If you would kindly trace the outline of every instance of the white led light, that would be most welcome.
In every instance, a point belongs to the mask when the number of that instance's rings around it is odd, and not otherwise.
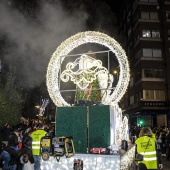
[[[66,66],[66,70],[65,70],[62,72],[60,77],[62,81],[67,82],[70,78],[73,83],[74,81],[74,84],[78,85],[79,88],[83,90],[85,90],[89,85],[91,83],[95,80],[96,80],[99,75],[104,75],[102,79],[106,80],[106,78],[108,75],[109,74],[107,69],[106,68],[102,66],[102,62],[100,60],[96,60],[84,54],[79,58],[74,61],[76,62],[69,62]],[[79,69],[75,71],[72,70],[78,65],[79,65]],[[90,69],[90,68],[94,68],[95,69]],[[89,60],[88,62],[85,60]]]
[[[66,55],[67,55],[74,49],[81,45],[89,43],[94,43],[102,45],[109,48],[116,56],[118,60],[120,70],[119,79],[118,83],[117,83],[116,87],[111,95],[106,95],[105,100],[104,99],[103,104],[111,105],[112,102],[117,103],[122,97],[126,91],[129,81],[129,64],[125,52],[122,48],[118,42],[109,36],[103,33],[92,31],[89,31],[85,32],[81,32],[74,35],[69,38],[62,43],[57,49],[52,56],[49,63],[47,70],[47,88],[50,96],[53,101],[56,105],[57,106],[70,106],[70,104],[66,102],[63,98],[60,93],[59,83],[59,79],[58,74],[59,76],[60,67]]]
[[[41,169],[44,170],[56,169],[57,170],[65,169],[66,170],[73,169],[73,165],[74,159],[79,159],[83,161],[83,169],[86,170],[95,170],[99,169],[116,170],[125,170],[129,169],[129,168],[133,162],[135,155],[135,146],[134,144],[131,148],[130,147],[126,153],[127,154],[119,155],[113,155],[87,154],[77,154],[73,157],[71,158],[61,157],[59,163],[52,155],[49,160],[50,161],[41,161]]]

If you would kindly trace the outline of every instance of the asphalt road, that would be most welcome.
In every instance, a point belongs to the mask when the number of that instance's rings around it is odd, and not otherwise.
[[[161,158],[163,165],[163,170],[170,170],[170,161],[167,160],[166,157],[161,157]]]

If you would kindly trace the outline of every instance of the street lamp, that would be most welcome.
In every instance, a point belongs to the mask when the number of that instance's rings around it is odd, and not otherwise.
[[[118,81],[118,71],[117,70],[113,70],[113,74],[117,75],[116,76],[116,80]]]
[[[40,109],[40,106],[38,105],[36,105],[35,108]]]

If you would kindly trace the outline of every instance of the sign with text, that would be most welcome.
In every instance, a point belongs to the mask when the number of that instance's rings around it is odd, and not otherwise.
[[[163,102],[157,101],[143,101],[142,104],[143,106],[156,107],[167,107],[167,102],[161,101]]]

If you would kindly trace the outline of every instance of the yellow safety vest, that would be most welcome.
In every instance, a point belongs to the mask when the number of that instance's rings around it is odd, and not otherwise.
[[[155,146],[155,138],[153,137],[144,136],[139,138],[135,141],[135,142],[137,146],[137,153],[139,153],[143,155],[143,161],[138,161],[138,163],[144,163],[146,165],[147,169],[156,169],[158,168],[157,165],[156,147]],[[149,140],[149,144],[148,142]],[[145,149],[146,147],[146,151]]]
[[[35,131],[31,134],[32,140],[32,154],[35,155],[40,155],[40,142],[42,137],[46,135],[47,132],[41,129],[39,129]]]

